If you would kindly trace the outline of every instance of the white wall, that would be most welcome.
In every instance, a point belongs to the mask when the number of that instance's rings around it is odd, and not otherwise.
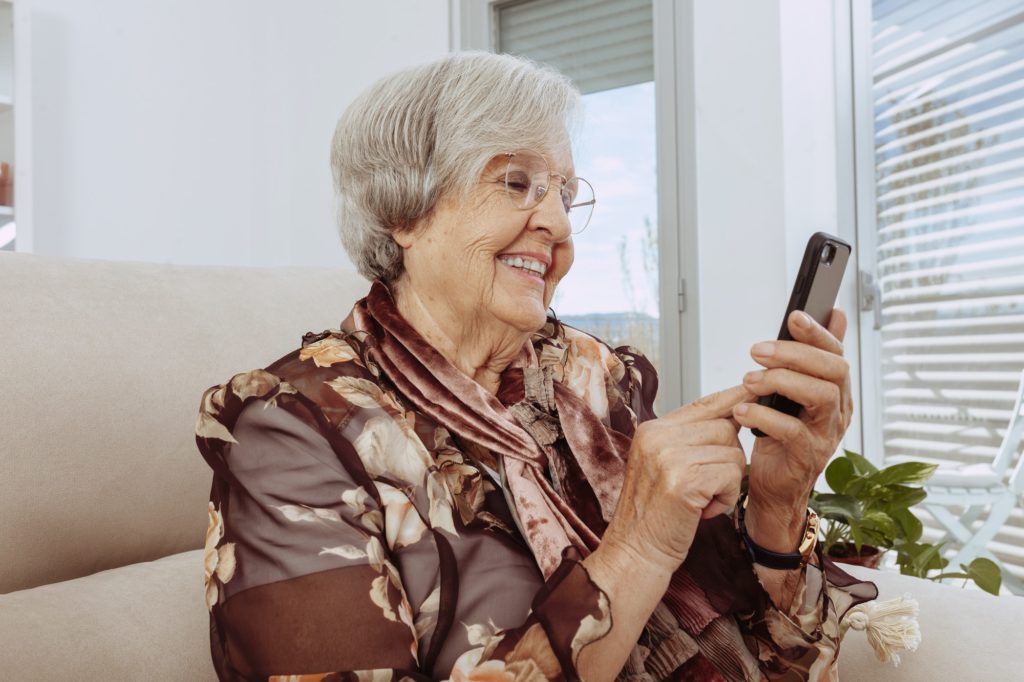
[[[743,13],[736,12],[738,3],[701,0],[694,3],[697,213],[701,303],[701,387],[703,394],[740,383],[745,372],[756,367],[748,352],[752,343],[776,337],[807,238],[816,231],[836,232],[835,105],[831,3],[809,0],[742,3]]]
[[[779,9],[777,2],[745,2],[743,15],[738,15],[733,4],[704,0],[694,3],[694,97],[696,104],[696,191],[698,258],[700,283],[701,395],[740,383],[745,372],[755,367],[748,351],[754,341],[775,337],[785,304],[785,224],[780,54]]]
[[[348,265],[335,233],[327,147],[338,115],[357,93],[384,73],[440,56],[459,41],[460,17],[450,17],[448,0],[391,0],[384,2],[209,0],[32,0],[35,184],[34,252],[42,254],[194,264]],[[700,388],[702,394],[736,384],[754,364],[747,353],[751,344],[776,335],[806,237],[818,230],[835,231],[836,181],[832,3],[815,0],[695,0],[693,7],[696,196],[699,274]]]
[[[375,79],[398,68],[440,56],[448,50],[448,6],[446,0],[391,0],[384,2],[245,0],[31,0],[32,45],[34,188],[33,251],[38,254],[190,264],[281,265],[348,265],[335,233],[328,153],[333,125],[349,101]]]

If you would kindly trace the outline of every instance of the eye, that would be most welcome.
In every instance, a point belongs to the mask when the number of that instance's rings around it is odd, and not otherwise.
[[[569,213],[573,205],[577,192],[577,184],[574,178],[562,186],[561,196],[562,202],[566,213]]]
[[[510,171],[506,176],[506,185],[510,193],[525,195],[530,191],[530,181],[529,177],[525,172],[519,171]]]

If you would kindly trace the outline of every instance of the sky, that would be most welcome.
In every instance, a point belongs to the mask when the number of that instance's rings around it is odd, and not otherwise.
[[[558,315],[638,311],[657,316],[657,273],[644,274],[641,245],[645,217],[657,230],[656,160],[654,82],[649,82],[586,95],[583,99],[583,121],[574,150],[574,164],[578,175],[588,180],[594,188],[596,203],[591,221],[584,232],[574,236],[575,254],[574,265],[557,290],[552,306]],[[620,247],[624,236],[625,240],[633,291],[632,301],[621,268]]]

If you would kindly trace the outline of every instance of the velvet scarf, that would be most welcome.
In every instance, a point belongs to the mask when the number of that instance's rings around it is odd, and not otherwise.
[[[630,440],[621,434],[608,430],[581,399],[559,382],[553,381],[550,367],[541,367],[530,342],[502,375],[496,396],[456,368],[403,319],[386,284],[376,279],[367,297],[357,302],[349,318],[355,330],[364,331],[369,354],[393,384],[425,414],[463,438],[476,442],[500,457],[516,515],[537,562],[546,578],[558,567],[564,547],[575,546],[585,556],[596,548],[616,502]],[[570,463],[553,445],[563,435],[576,460]]]
[[[584,557],[596,548],[615,508],[624,476],[631,437],[609,428],[566,386],[552,378],[551,359],[538,359],[532,343],[526,342],[521,353],[503,373],[496,396],[457,369],[403,319],[386,284],[375,279],[367,296],[357,302],[341,329],[360,333],[368,353],[398,390],[428,416],[451,431],[490,450],[500,458],[515,515],[543,575],[548,578],[561,563],[563,549],[574,545]],[[686,565],[675,573],[664,601],[685,629],[695,635],[716,617],[736,606],[738,594],[747,591],[738,576],[753,578],[749,566],[744,574],[737,541],[724,546],[720,540],[735,538],[726,517],[718,517],[717,532],[699,533]],[[694,554],[697,549],[708,553],[698,559]],[[559,438],[566,442],[556,447]]]

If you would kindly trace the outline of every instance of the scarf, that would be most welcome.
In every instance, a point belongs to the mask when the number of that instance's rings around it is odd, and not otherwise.
[[[456,368],[403,319],[386,284],[375,279],[367,297],[357,303],[343,328],[352,322],[353,329],[366,332],[368,353],[399,391],[428,416],[451,431],[486,448],[500,458],[519,525],[545,579],[559,566],[564,548],[574,546],[585,556],[596,548],[617,501],[630,440],[626,435],[608,430],[584,402],[562,383],[553,380],[551,364],[542,367],[529,341],[502,375],[496,396]],[[564,437],[575,457],[567,459],[554,445],[559,437]]]
[[[391,293],[383,282],[375,279],[367,296],[357,302],[341,328],[347,332],[361,331],[368,354],[397,389],[430,418],[464,438],[487,448],[500,458],[514,514],[545,580],[560,566],[565,548],[574,547],[585,557],[595,550],[615,508],[624,477],[631,436],[609,428],[572,389],[553,379],[551,354],[542,353],[542,362],[529,341],[502,375],[496,396],[456,368],[401,316]],[[695,635],[716,617],[737,608],[740,595],[754,592],[753,574],[735,536],[727,517],[702,522],[686,563],[675,574],[663,601],[685,629]],[[569,447],[555,447],[561,437]]]

